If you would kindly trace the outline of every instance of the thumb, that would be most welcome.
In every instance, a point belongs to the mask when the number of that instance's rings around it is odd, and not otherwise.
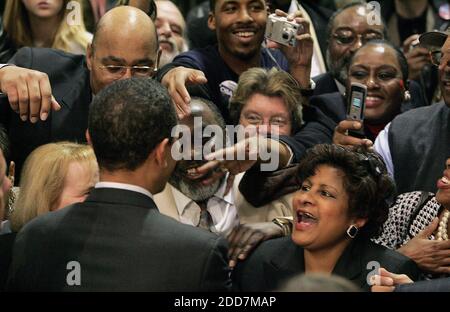
[[[427,238],[431,235],[432,235],[435,230],[437,229],[439,222],[439,218],[436,217],[426,228],[419,233],[416,237],[423,238]]]
[[[199,71],[195,71],[195,72],[191,74],[188,78],[188,80],[190,83],[197,84],[203,84],[207,82],[207,80],[203,72]]]

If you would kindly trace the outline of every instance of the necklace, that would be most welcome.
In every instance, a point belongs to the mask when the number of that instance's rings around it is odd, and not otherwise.
[[[448,234],[447,232],[448,222],[450,215],[450,211],[446,209],[445,209],[441,220],[439,223],[436,239],[440,241],[444,240],[448,240]]]

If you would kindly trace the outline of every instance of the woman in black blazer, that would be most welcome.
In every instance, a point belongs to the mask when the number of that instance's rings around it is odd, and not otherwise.
[[[243,291],[271,291],[281,287],[288,278],[300,273],[323,273],[340,275],[350,280],[363,290],[370,290],[370,277],[378,272],[378,267],[383,267],[394,273],[404,273],[416,280],[420,272],[412,260],[396,252],[371,242],[370,238],[378,234],[387,217],[390,201],[394,192],[394,185],[378,155],[360,149],[355,152],[336,145],[318,145],[309,150],[300,164],[298,173],[300,189],[294,196],[293,202],[294,212],[294,227],[292,236],[268,241],[259,246],[248,260],[238,265],[233,273],[234,288]]]

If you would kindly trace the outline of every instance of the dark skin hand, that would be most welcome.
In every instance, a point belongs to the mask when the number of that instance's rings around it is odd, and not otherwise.
[[[272,222],[263,222],[259,223],[241,224],[230,233],[227,238],[229,245],[229,264],[230,268],[234,268],[238,260],[245,260],[252,251],[262,242],[269,239],[283,236],[283,231],[279,226]]]
[[[342,120],[335,129],[333,136],[333,143],[339,145],[348,147],[355,146],[365,146],[369,149],[373,147],[373,142],[368,139],[362,139],[358,138],[348,135],[348,130],[357,130],[361,129],[362,125],[359,121],[346,120]]]
[[[427,238],[435,232],[439,224],[439,220],[437,217],[432,223],[416,236],[401,247],[397,251],[410,258],[415,261],[421,270],[431,273],[444,274],[450,274],[450,240],[444,241],[431,240]]]
[[[22,121],[30,120],[33,124],[40,119],[45,122],[51,110],[60,110],[61,106],[56,101],[52,95],[52,91],[47,74],[34,70],[13,66],[6,66],[0,70],[0,89],[2,93],[6,94],[12,110],[19,114]]]

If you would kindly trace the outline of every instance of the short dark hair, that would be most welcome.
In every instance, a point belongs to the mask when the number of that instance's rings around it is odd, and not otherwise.
[[[88,128],[94,151],[100,167],[110,171],[122,169],[129,170],[134,170],[142,164],[157,145],[165,138],[171,138],[171,129],[177,125],[177,117],[171,100],[165,88],[158,82],[149,78],[131,78],[117,81],[104,88],[96,95],[90,108]]]
[[[382,39],[374,39],[367,42],[356,51],[351,57],[349,61],[349,64],[353,64],[352,63],[356,54],[363,48],[367,46],[374,45],[382,45],[387,46],[393,49],[395,52],[397,60],[399,63],[404,83],[405,81],[405,85],[407,88],[407,81],[409,74],[409,69],[407,60],[404,54],[401,49],[400,49],[394,45],[389,41]]]
[[[352,150],[336,145],[321,144],[314,147],[307,151],[299,166],[298,175],[300,184],[309,177],[314,176],[319,165],[328,165],[334,168],[341,169],[344,173],[344,187],[349,197],[349,216],[359,218],[367,218],[367,223],[360,229],[359,234],[368,238],[375,237],[382,231],[382,227],[388,216],[389,208],[395,196],[395,185],[391,177],[388,175],[386,167],[381,158],[378,154],[359,148]]]
[[[216,1],[217,0],[209,0],[210,12],[214,12]]]

